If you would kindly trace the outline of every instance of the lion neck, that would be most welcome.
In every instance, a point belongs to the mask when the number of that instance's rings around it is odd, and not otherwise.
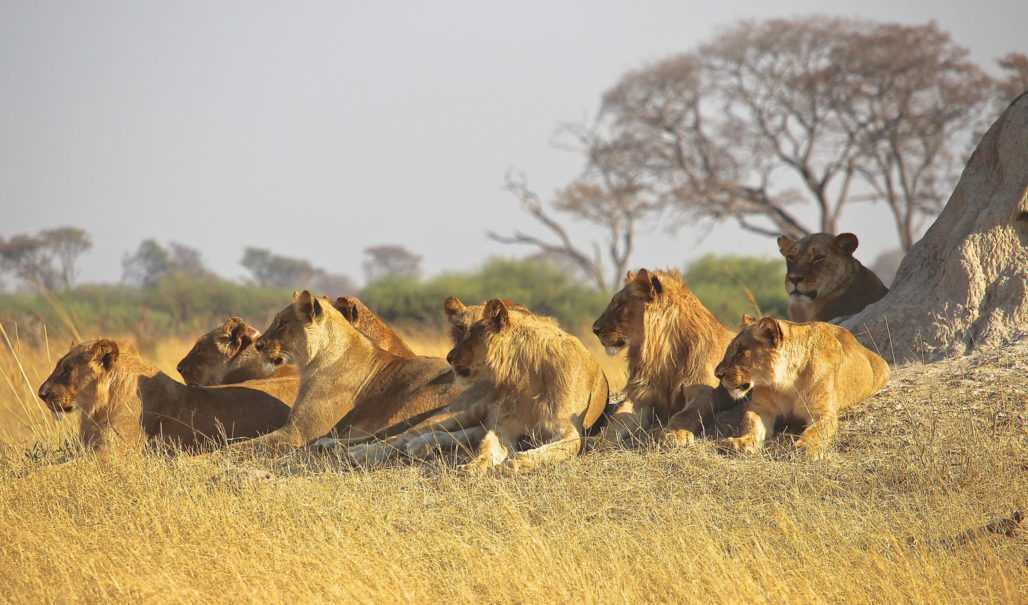
[[[564,340],[558,329],[552,323],[537,321],[535,317],[518,317],[509,328],[491,336],[487,345],[484,363],[486,380],[491,382],[498,391],[513,393],[523,392],[528,388],[530,383],[540,379],[540,369],[552,366],[567,355],[560,350]]]
[[[367,360],[382,357],[395,357],[375,347],[370,340],[355,329],[337,312],[333,315],[326,311],[327,317],[313,330],[307,332],[306,360],[295,360],[302,376],[308,377],[326,370],[338,371],[340,366],[351,368],[367,366]]]
[[[123,426],[127,431],[137,425],[142,406],[139,391],[139,379],[161,373],[157,369],[147,364],[136,354],[122,346],[122,351],[113,369],[98,377],[94,387],[79,395],[77,403],[82,411],[84,421],[99,426]]]
[[[628,354],[629,378],[626,389],[630,398],[640,402],[651,400],[670,402],[681,385],[701,384],[716,385],[718,381],[713,374],[713,349],[726,346],[732,335],[698,300],[690,301],[687,293],[682,295],[661,297],[647,304],[643,317],[642,340],[630,342]]]

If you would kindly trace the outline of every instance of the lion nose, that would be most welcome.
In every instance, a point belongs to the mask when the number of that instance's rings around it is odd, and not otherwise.
[[[258,339],[254,345],[256,350],[259,352],[263,351],[265,347],[265,343],[262,339]]]
[[[715,376],[719,379],[725,378],[724,377],[725,373],[726,373],[724,369],[721,365],[718,365],[715,370]]]
[[[185,368],[185,366],[184,362],[180,362],[176,367],[176,370],[181,374],[182,374]]]
[[[599,335],[601,331],[601,327],[598,321],[592,325],[592,331],[595,335]]]
[[[794,274],[787,274],[787,279],[795,284],[797,284],[802,280],[802,276]]]
[[[40,400],[45,400],[50,396],[50,391],[46,384],[43,384],[39,389],[38,393]]]
[[[449,351],[446,357],[447,362],[453,365],[455,356],[455,350],[450,350],[452,351]]]

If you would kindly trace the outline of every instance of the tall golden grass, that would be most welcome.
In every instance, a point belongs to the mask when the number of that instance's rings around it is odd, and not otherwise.
[[[642,450],[584,454],[575,461],[523,477],[464,477],[446,460],[367,471],[303,452],[279,459],[255,459],[246,464],[273,471],[274,479],[254,482],[225,456],[191,457],[130,456],[110,461],[73,457],[73,448],[63,447],[75,418],[54,422],[31,393],[63,350],[32,349],[13,342],[0,345],[0,514],[0,600],[11,602],[143,601],[148,602],[471,602],[923,603],[1024,602],[1028,589],[1028,547],[1023,537],[989,537],[954,546],[939,540],[1028,504],[1026,421],[1028,343],[1001,353],[897,370],[889,388],[844,422],[834,451],[822,462],[795,458],[787,437],[774,441],[765,455],[724,458],[706,442],[681,451]],[[143,344],[154,362],[168,372],[192,342],[186,338]],[[440,354],[448,347],[440,335],[407,334],[419,353]],[[601,357],[616,386],[625,381],[622,361]]]

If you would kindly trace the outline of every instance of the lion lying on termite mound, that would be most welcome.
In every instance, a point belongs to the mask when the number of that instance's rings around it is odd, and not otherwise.
[[[256,340],[255,347],[264,360],[277,367],[289,363],[296,364],[300,373],[299,391],[288,420],[280,430],[243,445],[278,450],[303,446],[333,430],[345,440],[366,439],[393,425],[430,415],[455,399],[464,387],[455,383],[453,373],[445,360],[427,357],[402,357],[376,347],[368,338],[353,327],[327,299],[318,299],[305,290],[296,296],[291,304],[278,313],[268,329]]]
[[[211,387],[185,386],[144,362],[130,345],[107,339],[99,339],[75,345],[57,363],[54,370],[39,389],[39,397],[56,413],[71,412],[76,406],[81,410],[80,437],[87,448],[102,453],[121,447],[141,447],[146,440],[160,440],[191,449],[223,444],[226,440],[255,437],[272,431],[283,425],[288,415],[288,406],[262,390],[237,386]]]
[[[760,449],[767,435],[774,430],[776,420],[795,419],[806,425],[796,445],[812,457],[822,453],[836,432],[840,413],[857,405],[881,389],[888,381],[890,370],[885,361],[878,355],[862,346],[847,329],[821,322],[798,323],[766,317],[756,320],[744,315],[742,330],[732,341],[715,371],[721,383],[734,398],[751,397],[745,405],[742,427],[739,436],[726,439],[721,442],[724,447],[741,451],[755,451]]]
[[[784,236],[777,238],[779,249],[787,264],[785,282],[786,291],[790,298],[789,313],[790,319],[797,322],[812,321],[828,321],[853,315],[885,296],[889,291],[875,273],[852,256],[859,244],[857,236],[851,233],[835,235],[827,233],[815,233],[796,241]]]
[[[606,309],[593,326],[593,331],[611,356],[628,347],[628,381],[625,389],[627,398],[610,420],[604,432],[604,440],[609,443],[618,442],[627,437],[663,427],[662,439],[669,444],[686,445],[703,426],[713,427],[715,413],[734,405],[722,390],[714,388],[719,384],[714,371],[733,335],[699,300],[688,288],[679,273],[672,271],[650,271],[642,269],[637,273],[628,272],[623,288],[615,294]]]
[[[276,377],[293,376],[298,387],[298,373],[293,365],[274,366],[265,362],[253,346],[260,334],[258,330],[240,318],[232,316],[222,325],[201,336],[177,367],[186,383],[207,386],[241,383],[250,380]],[[402,357],[416,356],[395,331],[356,297],[338,297],[332,304],[352,324],[378,347]],[[287,401],[291,403],[295,397],[295,389]]]
[[[447,357],[457,374],[472,379],[481,377],[494,386],[496,398],[486,405],[485,434],[480,443],[477,454],[464,468],[478,472],[502,464],[515,473],[576,456],[581,449],[587,428],[603,414],[609,396],[607,380],[596,361],[577,338],[565,332],[552,320],[527,313],[511,312],[503,301],[493,299],[486,304],[482,318],[473,324]],[[522,438],[542,444],[517,453],[517,444]]]

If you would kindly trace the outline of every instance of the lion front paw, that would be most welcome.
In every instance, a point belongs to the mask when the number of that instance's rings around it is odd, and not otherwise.
[[[748,453],[755,453],[760,449],[754,438],[746,436],[721,439],[717,443],[718,448],[722,450],[735,452]]]
[[[490,472],[495,466],[489,458],[485,457],[478,457],[465,464],[458,466],[458,470],[466,474],[478,476],[484,475]]]
[[[660,437],[660,444],[665,447],[672,448],[680,448],[690,446],[695,440],[695,435],[690,431],[683,429],[665,430]]]

